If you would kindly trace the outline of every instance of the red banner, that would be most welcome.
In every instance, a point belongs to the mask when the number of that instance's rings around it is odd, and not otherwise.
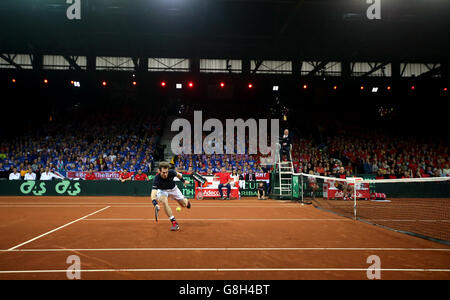
[[[254,173],[255,176],[257,181],[269,181],[270,179],[270,173]],[[206,176],[214,176],[212,175],[207,175],[204,173],[200,173],[201,175]],[[191,174],[193,173],[187,172],[182,172],[182,174]],[[243,174],[244,176],[247,174]]]
[[[344,198],[345,195],[344,195],[343,191],[337,189],[334,184],[335,180],[326,180],[323,185],[323,196],[324,198],[333,199],[339,199]],[[356,198],[358,199],[362,199],[369,200],[370,198],[370,190],[369,183],[361,182],[357,182],[356,187]],[[352,183],[349,183],[349,186],[356,186]],[[353,197],[354,193],[352,190],[351,196]]]
[[[270,180],[270,173],[255,173],[256,180],[259,181],[268,180],[266,181]]]
[[[95,175],[97,180],[103,180],[105,179],[109,180],[113,179],[114,180],[118,180],[121,172],[105,171],[96,171],[98,172],[93,172]],[[67,173],[67,178],[72,179],[85,179],[86,174],[88,174],[88,172],[80,171],[70,171],[68,172]],[[132,175],[134,175],[134,172],[128,172]]]

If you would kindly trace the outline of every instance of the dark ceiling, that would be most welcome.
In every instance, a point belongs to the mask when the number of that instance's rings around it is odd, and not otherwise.
[[[48,54],[165,57],[276,59],[362,61],[448,62],[450,50],[449,44],[450,28],[450,0],[381,0],[381,20],[370,20],[365,16],[368,8],[367,0],[148,0],[81,0],[81,20],[67,20],[66,11],[70,4],[66,4],[66,0],[0,0],[0,53],[35,53]]]

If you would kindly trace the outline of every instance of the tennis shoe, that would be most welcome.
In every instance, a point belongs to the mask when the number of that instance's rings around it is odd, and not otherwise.
[[[176,221],[172,221],[172,226],[170,230],[172,231],[176,231],[179,230],[179,226],[177,222]]]

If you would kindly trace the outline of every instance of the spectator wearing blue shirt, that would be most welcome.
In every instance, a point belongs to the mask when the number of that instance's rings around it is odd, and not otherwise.
[[[256,162],[255,161],[253,158],[253,156],[250,156],[250,160],[249,158],[248,163],[252,168]]]
[[[13,168],[14,168],[14,164],[11,162],[7,160],[5,160],[3,164],[3,168],[7,171],[10,172],[12,172]]]
[[[75,164],[71,163],[67,163],[65,167],[65,171],[67,172],[74,171],[75,167]]]

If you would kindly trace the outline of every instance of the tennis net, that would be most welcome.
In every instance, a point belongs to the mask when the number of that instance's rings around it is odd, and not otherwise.
[[[294,190],[298,185],[298,191],[292,191],[302,203],[311,204],[318,208],[332,212],[339,215],[374,224],[398,231],[450,245],[450,177],[417,178],[368,180],[358,177],[344,179],[332,177],[319,176],[308,174],[300,173],[294,175],[293,181],[299,183],[293,185]]]

